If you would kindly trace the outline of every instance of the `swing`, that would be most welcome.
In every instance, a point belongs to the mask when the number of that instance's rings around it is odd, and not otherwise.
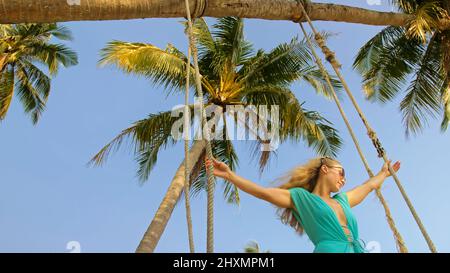
[[[316,62],[329,87],[332,92],[332,96],[339,110],[369,176],[370,177],[374,176],[363,153],[356,137],[348,120],[330,80],[330,76],[317,53],[301,21],[305,19],[309,25],[314,35],[315,40],[321,49],[326,59],[332,66],[336,74],[343,85],[346,92],[367,130],[368,135],[381,158],[388,164],[388,156],[375,132],[370,126],[362,111],[356,101],[340,70],[341,66],[336,58],[335,53],[328,48],[323,37],[317,31],[308,15],[307,9],[308,1],[300,0],[296,0],[303,16],[292,21],[299,24]],[[189,4],[189,0],[185,0],[187,14],[189,47],[188,62],[186,73],[186,79],[185,114],[187,112],[189,81],[190,57],[192,52],[194,62],[196,87],[200,97],[203,98],[203,94],[201,84],[201,78],[198,65],[198,55],[193,33],[191,16]],[[207,241],[207,253],[213,252],[213,196],[215,179],[212,173],[212,164],[207,172],[208,182],[207,186],[208,198]],[[404,199],[423,235],[431,252],[436,253],[437,251],[433,243],[415,210],[396,174],[389,163],[388,165],[389,169]],[[394,235],[398,251],[402,253],[408,252],[407,248],[400,233],[398,232],[388,206],[380,190],[376,189],[376,194],[383,206],[388,223]],[[211,144],[208,136],[209,132],[206,121],[206,115],[204,109],[203,101],[201,100],[202,125],[205,130],[204,134],[207,139],[206,150],[208,158],[212,159],[212,153]],[[189,179],[187,171],[188,163],[186,159],[185,164],[185,196],[187,196],[189,191]],[[204,9],[205,1],[196,1],[195,15],[199,14]],[[185,151],[187,159],[187,149],[188,141],[186,138],[185,143]],[[192,234],[190,219],[188,223],[189,234]],[[188,197],[186,197],[186,208],[188,211]],[[191,252],[193,252],[193,243],[190,241]],[[185,128],[187,128],[187,121],[185,120]],[[201,15],[194,18],[203,16]]]
[[[189,4],[189,0],[185,0],[188,26],[188,32],[187,34],[189,43],[188,50],[188,63],[186,67],[186,84],[185,107],[185,119],[184,130],[187,135],[188,121],[188,101],[190,61],[191,53],[194,61],[196,88],[200,98],[200,108],[202,127],[202,135],[206,140],[206,155],[209,159],[213,159],[211,144],[209,134],[209,128],[207,123],[203,100],[203,93],[201,83],[201,76],[199,71],[198,56],[198,52],[195,43],[195,38],[193,32],[193,28]],[[211,166],[207,172],[207,232],[207,253],[214,253],[213,234],[213,218],[214,196],[215,178],[213,175],[213,166]],[[189,180],[187,156],[188,150],[188,140],[186,137],[185,142],[185,195],[187,207],[186,206],[187,211],[189,206],[189,201],[188,197],[189,193]],[[195,14],[198,14],[198,10],[204,10],[205,5],[205,1],[200,1],[200,5],[196,5]],[[192,240],[192,236],[190,236],[190,246],[191,252],[194,252],[194,248]],[[190,221],[188,217],[188,229],[189,234],[192,233]],[[194,16],[196,17],[202,17],[201,16]]]
[[[301,22],[304,17],[308,23],[314,35],[316,41],[325,56],[326,60],[331,64],[336,74],[342,83],[346,92],[367,130],[368,135],[377,151],[379,157],[383,158],[384,162],[388,163],[388,158],[386,152],[383,147],[375,132],[370,126],[362,111],[356,101],[340,70],[341,66],[336,58],[335,54],[327,46],[324,39],[314,26],[308,14],[306,7],[309,1],[297,0],[302,13],[303,17],[293,21],[299,24],[317,63],[320,68],[321,72],[326,79],[336,103],[350,133],[360,156],[370,177],[374,175],[373,174],[361,150],[358,142],[348,121],[333,87],[330,81],[330,76],[316,52],[312,43]],[[399,179],[389,163],[389,170],[397,185],[404,199],[423,235],[431,252],[436,253],[437,251],[434,245],[405,191]],[[379,189],[377,189],[376,193],[385,210],[387,220],[394,235],[399,252],[406,253],[407,249],[400,234],[395,226],[395,224],[390,214],[390,211]]]

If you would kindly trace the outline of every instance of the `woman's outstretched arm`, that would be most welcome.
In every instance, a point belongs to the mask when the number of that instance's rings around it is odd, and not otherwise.
[[[372,191],[380,188],[383,183],[385,179],[391,175],[388,168],[388,164],[385,163],[379,173],[368,180],[363,184],[347,192],[347,195],[350,206],[353,207],[357,205],[363,201],[368,195]],[[392,167],[396,173],[400,168],[400,163],[398,160]]]
[[[212,163],[214,168],[213,175],[223,178],[233,184],[241,190],[258,198],[264,200],[273,204],[278,207],[283,208],[292,208],[293,206],[289,191],[285,189],[273,188],[266,188],[259,185],[232,172],[230,168],[224,163],[213,159]],[[209,159],[206,159],[206,167],[208,171],[211,162]]]

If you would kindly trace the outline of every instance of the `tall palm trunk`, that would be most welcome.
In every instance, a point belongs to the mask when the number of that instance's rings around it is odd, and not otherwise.
[[[185,184],[185,179],[184,175],[185,165],[183,161],[180,165],[168,189],[166,194],[157,211],[150,225],[144,235],[136,251],[140,253],[149,253],[153,252],[167,224],[176,203],[180,196]],[[188,161],[193,163],[198,161],[205,147],[206,143],[203,139],[198,141],[195,141],[189,152]],[[190,173],[194,164],[189,164],[188,168]]]
[[[1,56],[0,54],[0,83],[2,79],[2,73],[4,69],[6,61],[6,55],[2,54]]]
[[[6,60],[6,56],[7,55],[4,54],[0,55],[0,74],[3,70],[5,65]]]
[[[186,16],[184,1],[166,0],[121,0],[117,1],[105,0],[23,0],[20,1],[0,0],[0,23],[19,23],[32,22],[36,23],[72,21],[113,20],[151,18],[182,18]],[[303,17],[296,1],[290,0],[209,0],[205,8],[204,1],[190,1],[190,8],[196,16],[218,17],[233,16],[244,18],[255,18],[271,20],[295,20]],[[404,25],[412,15],[389,12],[383,12],[335,4],[311,3],[307,7],[312,20],[333,21],[374,25]],[[450,24],[444,23],[448,28]]]

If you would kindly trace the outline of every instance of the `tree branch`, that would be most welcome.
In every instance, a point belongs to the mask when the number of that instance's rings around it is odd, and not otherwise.
[[[0,0],[0,23],[32,23],[75,21],[120,20],[144,18],[178,18],[186,16],[184,2],[176,0],[118,0],[114,1],[108,0],[22,0],[18,1]],[[236,16],[243,18],[256,18],[270,20],[281,20],[296,21],[303,18],[296,1],[292,0],[207,0],[207,4],[203,12],[200,7],[204,0],[190,0],[191,10],[199,10],[197,16],[214,17]],[[307,6],[312,20],[342,22],[384,26],[389,25],[398,26],[405,25],[412,15],[389,12],[383,12],[342,5],[318,3],[312,3]],[[450,28],[450,22],[443,22],[442,28]]]

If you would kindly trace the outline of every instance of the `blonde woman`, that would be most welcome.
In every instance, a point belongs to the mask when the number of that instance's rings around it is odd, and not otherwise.
[[[344,168],[338,161],[327,157],[311,159],[304,165],[295,168],[282,178],[286,182],[277,188],[266,188],[235,174],[225,163],[214,160],[206,160],[207,168],[213,163],[214,170],[213,175],[223,178],[232,183],[242,190],[256,197],[271,203],[280,208],[282,222],[288,224],[301,234],[305,232],[315,246],[314,252],[331,253],[361,253],[365,251],[359,239],[357,223],[351,208],[359,204],[374,190],[380,188],[385,179],[391,175],[385,163],[378,174],[362,184],[347,192],[339,192],[346,183]],[[396,173],[400,168],[400,162],[396,162],[392,167]],[[336,193],[331,197],[331,193]]]

